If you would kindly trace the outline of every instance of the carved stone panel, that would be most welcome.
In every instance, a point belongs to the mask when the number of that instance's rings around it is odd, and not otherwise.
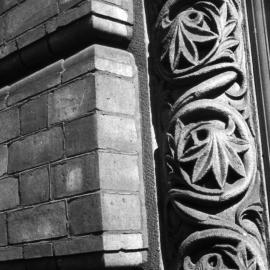
[[[248,64],[248,42],[244,29],[244,2],[239,0],[168,0],[160,10],[154,29],[155,34],[151,38],[152,83],[157,99],[154,110],[156,118],[155,126],[157,135],[161,164],[161,186],[163,241],[163,255],[166,269],[189,270],[257,270],[268,269],[266,250],[265,214],[264,199],[262,193],[261,159],[257,145],[259,135],[254,130],[256,115],[253,105],[253,91],[249,76],[250,68]]]

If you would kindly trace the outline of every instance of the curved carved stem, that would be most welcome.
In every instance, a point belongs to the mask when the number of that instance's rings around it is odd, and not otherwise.
[[[165,208],[168,230],[168,251],[172,250],[167,264],[173,269],[182,270],[226,270],[268,270],[265,248],[265,240],[260,193],[260,179],[257,174],[257,161],[255,143],[249,124],[249,94],[246,75],[241,6],[240,0],[169,0],[162,9],[156,24],[155,51],[155,65],[157,73],[164,83],[162,89],[167,108],[163,122],[163,135],[160,142],[164,165],[167,190]]]

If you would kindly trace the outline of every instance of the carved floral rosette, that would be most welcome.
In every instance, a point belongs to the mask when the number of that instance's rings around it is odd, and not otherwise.
[[[167,185],[166,200],[166,216],[168,228],[168,240],[172,253],[168,268],[183,270],[264,270],[268,269],[265,251],[265,235],[262,214],[263,210],[260,195],[260,178],[257,172],[257,157],[250,116],[250,106],[243,37],[241,4],[240,0],[168,0],[161,11],[156,24],[155,47],[155,68],[162,81],[164,101],[169,109],[169,115],[165,118],[163,142],[159,142],[162,150]]]

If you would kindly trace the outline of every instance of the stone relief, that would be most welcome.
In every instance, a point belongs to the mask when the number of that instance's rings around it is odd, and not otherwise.
[[[265,249],[266,243],[263,216],[263,208],[260,195],[261,181],[257,171],[257,153],[250,110],[250,96],[247,75],[245,48],[243,34],[242,9],[241,0],[213,0],[209,1],[187,0],[169,0],[162,7],[155,28],[154,67],[161,81],[161,99],[162,104],[161,123],[163,136],[159,136],[159,145],[162,152],[167,189],[165,203],[165,217],[167,224],[167,243],[166,252],[170,253],[167,260],[168,269],[187,270],[268,270],[267,258]]]

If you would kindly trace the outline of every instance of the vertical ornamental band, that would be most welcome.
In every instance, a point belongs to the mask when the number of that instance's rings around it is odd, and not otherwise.
[[[166,262],[168,269],[186,270],[209,269],[226,270],[267,270],[266,243],[263,216],[263,206],[260,194],[261,182],[257,167],[257,151],[255,145],[249,86],[247,75],[246,46],[244,42],[242,15],[242,5],[240,0],[212,0],[206,1],[170,0],[165,3],[160,13],[156,24],[155,47],[155,63],[156,73],[162,81],[160,93],[163,104],[160,108],[162,136],[159,136],[159,144],[165,172],[163,175],[166,189],[165,193],[166,241]]]

